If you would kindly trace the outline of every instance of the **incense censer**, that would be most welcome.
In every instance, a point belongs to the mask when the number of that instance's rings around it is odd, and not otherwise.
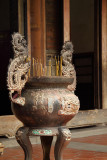
[[[30,68],[30,61],[28,57],[28,52],[26,42],[22,36],[18,33],[14,33],[12,37],[12,41],[14,52],[14,57],[11,61],[8,70],[7,85],[8,83],[9,94],[12,104],[12,110],[15,116],[22,122],[24,126],[18,129],[16,135],[16,139],[23,149],[25,154],[25,160],[32,160],[32,147],[28,136],[40,136],[43,150],[43,160],[50,160],[50,150],[53,136],[58,136],[55,145],[55,160],[62,160],[62,149],[70,142],[71,138],[71,134],[70,130],[66,127],[66,123],[72,119],[78,112],[80,104],[78,98],[74,93],[76,86],[76,74],[75,69],[72,63],[73,46],[71,42],[65,42],[61,51],[62,58],[62,76],[54,76],[28,77],[28,73]]]

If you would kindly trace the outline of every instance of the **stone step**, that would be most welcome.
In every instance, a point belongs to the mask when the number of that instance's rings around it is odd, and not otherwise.
[[[22,122],[17,119],[14,115],[7,115],[5,116],[0,116],[0,136],[5,136],[9,138],[14,137],[16,132],[17,131],[19,127],[23,126]]]

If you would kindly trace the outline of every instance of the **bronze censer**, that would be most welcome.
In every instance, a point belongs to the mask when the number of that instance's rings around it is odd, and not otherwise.
[[[71,42],[65,42],[61,51],[62,61],[62,65],[60,69],[62,74],[59,76],[47,76],[46,74],[41,76],[33,76],[29,77],[30,66],[31,64],[30,60],[28,56],[28,52],[26,42],[22,36],[18,33],[12,34],[12,41],[14,52],[14,57],[11,61],[8,70],[7,85],[8,83],[9,94],[12,104],[12,110],[15,116],[22,122],[24,126],[18,129],[16,133],[16,139],[19,144],[23,148],[25,156],[25,160],[32,160],[32,146],[29,139],[29,136],[40,136],[42,146],[43,150],[43,160],[50,160],[50,150],[52,142],[53,136],[57,136],[57,139],[55,143],[54,154],[55,160],[62,160],[62,152],[64,147],[70,142],[71,138],[71,134],[70,130],[66,127],[66,123],[72,119],[78,112],[80,105],[78,97],[74,93],[76,86],[76,74],[75,69],[72,63],[73,46]]]

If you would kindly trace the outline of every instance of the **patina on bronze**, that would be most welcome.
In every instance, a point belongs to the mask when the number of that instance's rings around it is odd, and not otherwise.
[[[75,69],[72,63],[72,57],[73,47],[71,42],[65,42],[65,43],[61,52],[63,59],[62,76],[58,77],[33,77],[28,79],[28,72],[30,64],[27,58],[27,47],[25,41],[22,36],[18,33],[13,35],[13,46],[15,53],[14,59],[11,62],[9,66],[7,82],[8,82],[8,88],[10,91],[10,98],[12,102],[12,110],[15,115],[25,126],[18,130],[16,134],[16,138],[18,142],[22,147],[24,151],[25,155],[25,160],[32,160],[32,147],[29,139],[29,135],[40,136],[43,150],[43,160],[50,160],[50,150],[53,136],[57,136],[55,147],[55,160],[62,160],[62,152],[63,148],[70,142],[71,138],[71,133],[67,127],[66,129],[66,123],[74,117],[78,112],[80,104],[78,97],[74,93],[76,86],[76,74]]]

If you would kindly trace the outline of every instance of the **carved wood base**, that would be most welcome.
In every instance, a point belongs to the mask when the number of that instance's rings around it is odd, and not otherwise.
[[[66,147],[71,140],[71,133],[69,129],[65,127],[58,127],[38,128],[22,127],[20,128],[19,128],[16,134],[16,139],[17,141],[20,145],[24,151],[25,156],[25,160],[33,160],[32,155],[32,147],[31,143],[29,139],[29,136],[40,136],[42,148],[43,150],[43,160],[50,160],[50,151],[53,138],[53,136],[57,136],[57,139],[55,145],[54,152],[55,160],[63,160],[62,155],[64,147]]]

